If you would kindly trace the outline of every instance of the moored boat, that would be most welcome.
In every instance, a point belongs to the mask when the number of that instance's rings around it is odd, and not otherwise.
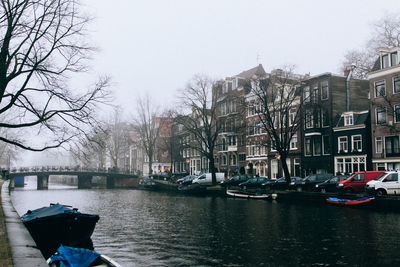
[[[271,195],[262,193],[264,194],[251,193],[235,190],[226,190],[226,194],[229,196],[243,198],[263,199],[267,199],[271,197],[269,196]]]
[[[64,246],[60,246],[55,254],[47,260],[48,265],[52,267],[57,267],[61,266],[61,261],[66,267],[65,263],[66,264],[70,264],[66,266],[87,266],[89,267],[91,266],[96,267],[94,266],[111,267],[120,267],[122,266],[110,258],[104,255],[102,255],[94,251],[86,249],[77,248]]]
[[[22,216],[22,221],[30,233],[37,246],[41,251],[44,257],[48,258],[56,252],[58,247],[62,244],[63,245],[93,249],[93,244],[90,238],[99,219],[99,215],[94,215],[81,213],[76,209],[69,206],[62,205],[57,203],[58,204],[52,204],[48,207],[44,207],[31,211],[29,210],[26,214]]]
[[[368,203],[375,199],[374,197],[364,197],[356,199],[341,199],[334,197],[329,197],[326,201],[331,204],[341,205],[350,206],[354,206]]]
[[[157,187],[157,185],[152,178],[143,178],[139,180],[139,187],[140,189],[155,190]]]

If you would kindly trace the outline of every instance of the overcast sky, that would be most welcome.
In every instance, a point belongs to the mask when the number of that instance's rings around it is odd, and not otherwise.
[[[388,12],[400,11],[400,4],[399,0],[387,1],[290,1],[286,0],[272,1],[259,1],[209,0],[193,1],[145,0],[141,1],[123,0],[104,1],[94,0],[86,0],[85,2],[91,14],[96,20],[91,24],[93,43],[101,49],[92,63],[95,72],[106,73],[112,77],[117,102],[122,105],[127,113],[133,112],[134,96],[147,91],[157,103],[172,103],[177,89],[184,87],[187,81],[195,74],[206,74],[214,78],[222,78],[235,75],[262,63],[267,72],[289,63],[297,66],[297,72],[303,74],[309,72],[313,75],[325,72],[339,73],[340,64],[346,51],[363,45],[369,37],[372,23]]]
[[[91,63],[93,71],[85,77],[93,81],[96,74],[107,74],[111,76],[117,104],[123,107],[126,117],[134,113],[135,97],[148,91],[154,102],[161,104],[173,104],[177,89],[183,88],[194,74],[206,74],[217,79],[236,75],[261,63],[267,71],[289,64],[297,66],[297,72],[301,74],[309,73],[313,75],[326,72],[338,73],[344,55],[347,50],[363,46],[370,36],[372,24],[389,12],[400,12],[400,0],[362,1],[358,0],[314,1],[291,1],[287,0],[271,1],[200,0],[196,1],[144,0],[140,1],[126,0],[83,0],[89,13],[95,18],[90,27],[92,43],[100,49]],[[35,154],[32,165],[41,164],[39,155]]]

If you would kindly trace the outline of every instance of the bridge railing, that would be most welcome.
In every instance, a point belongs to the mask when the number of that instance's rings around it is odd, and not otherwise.
[[[139,175],[140,173],[139,171],[135,170],[130,170],[115,168],[96,168],[84,166],[34,166],[32,167],[27,167],[11,168],[11,170],[4,169],[0,170],[4,173],[8,173],[7,172],[13,173],[36,172],[40,172],[40,171],[44,172],[48,171],[77,172],[92,172],[107,173],[126,174]]]

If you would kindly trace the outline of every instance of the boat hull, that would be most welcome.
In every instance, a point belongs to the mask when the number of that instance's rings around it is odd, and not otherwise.
[[[371,202],[374,198],[369,197],[366,197],[357,199],[354,200],[346,199],[330,198],[326,199],[327,203],[338,205],[349,206],[356,206],[366,204]]]
[[[266,199],[270,198],[270,195],[268,194],[251,194],[242,192],[235,190],[227,190],[226,193],[229,196],[241,198],[245,198],[260,199]]]

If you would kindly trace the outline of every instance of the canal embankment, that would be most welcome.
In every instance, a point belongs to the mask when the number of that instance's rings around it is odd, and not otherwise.
[[[22,223],[18,214],[15,210],[13,206],[10,198],[8,185],[10,184],[8,180],[4,182],[0,181],[1,185],[0,197],[1,201],[0,214],[0,266],[27,267],[25,266],[35,267],[48,266],[40,251],[36,247],[36,245],[28,231]]]

